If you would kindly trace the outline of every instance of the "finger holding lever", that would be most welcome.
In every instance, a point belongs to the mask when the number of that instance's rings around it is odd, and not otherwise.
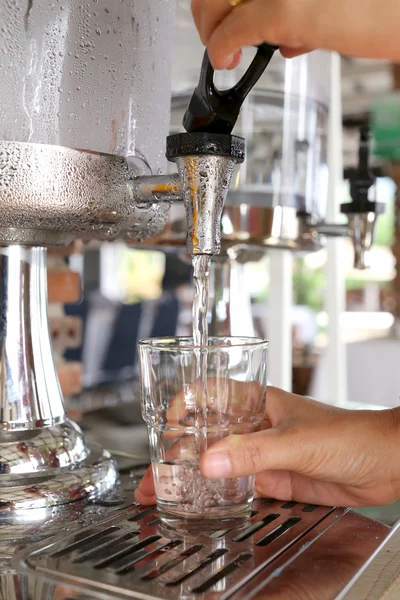
[[[192,11],[195,23],[198,30],[201,41],[206,46],[213,32],[231,12],[233,6],[229,0],[192,0]],[[226,66],[222,68],[230,70],[236,68],[240,62],[242,56],[242,52],[241,48],[237,48],[225,62]]]
[[[381,0],[348,0],[340,2],[336,0],[192,0],[192,9],[196,25],[203,43],[207,46],[211,62],[215,69],[232,68],[238,64],[241,48],[248,46],[257,46],[265,42],[279,46],[282,55],[289,58],[314,49],[321,49],[335,51],[344,55],[396,61],[400,61],[400,38],[398,34],[398,23],[400,19],[400,2],[396,0],[386,0],[383,11]]]
[[[239,63],[242,55],[241,48],[248,46],[257,46],[267,41],[271,44],[280,45],[282,54],[288,58],[309,50],[306,41],[293,33],[294,29],[285,33],[284,28],[286,20],[282,19],[284,7],[287,3],[280,0],[192,0],[192,12],[203,44],[207,46],[211,62],[216,69],[234,69]],[[291,10],[291,19],[297,21],[296,29],[301,30],[304,22],[304,32],[311,22],[303,5],[307,3],[311,4],[310,0],[304,0],[299,3],[303,10]]]

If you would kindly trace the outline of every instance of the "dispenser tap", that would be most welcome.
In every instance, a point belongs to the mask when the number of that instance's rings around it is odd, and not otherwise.
[[[167,137],[167,159],[176,163],[182,183],[184,201],[187,219],[187,250],[190,255],[206,254],[213,255],[220,253],[221,223],[222,213],[236,164],[243,162],[245,155],[245,142],[243,138],[231,135],[245,99],[268,65],[277,47],[263,44],[257,48],[257,52],[247,72],[233,88],[220,92],[214,85],[214,71],[209,60],[207,50],[204,56],[199,83],[194,93],[183,121],[186,132]]]
[[[189,255],[203,254],[214,255],[220,253],[221,239],[221,222],[222,212],[236,164],[243,162],[245,154],[245,143],[243,138],[221,134],[196,132],[169,136],[167,144],[167,156],[169,160],[176,162],[182,183],[184,202],[187,220],[187,251]]]
[[[369,267],[369,254],[373,241],[375,227],[378,216],[384,212],[384,204],[373,201],[369,199],[369,191],[375,183],[375,178],[371,172],[369,166],[370,148],[370,130],[368,126],[363,126],[360,131],[359,158],[358,168],[354,176],[350,182],[350,194],[353,201],[341,205],[341,212],[347,215],[349,222],[349,230],[354,246],[355,255],[354,266],[358,269],[364,269]]]

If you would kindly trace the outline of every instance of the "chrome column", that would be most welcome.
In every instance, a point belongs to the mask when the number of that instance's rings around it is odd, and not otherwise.
[[[117,480],[116,467],[108,452],[88,446],[79,427],[66,417],[63,399],[55,367],[48,324],[47,303],[46,249],[42,247],[31,247],[16,245],[0,247],[0,507],[7,512],[58,505],[87,497],[92,497],[110,490]]]
[[[47,314],[46,248],[40,247],[30,248],[17,245],[0,247],[0,421],[2,430],[29,429],[55,425],[65,419],[64,404],[54,364]]]

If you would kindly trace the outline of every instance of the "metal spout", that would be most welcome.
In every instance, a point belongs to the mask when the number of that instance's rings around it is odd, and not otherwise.
[[[366,269],[370,267],[370,251],[373,243],[375,227],[377,221],[378,215],[376,212],[367,212],[369,213],[348,214],[350,235],[352,239],[354,247],[354,268],[361,270]]]
[[[203,254],[213,255],[219,254],[221,246],[221,223],[222,213],[233,174],[236,161],[227,157],[207,156],[189,156],[178,158],[176,162],[183,186],[183,198],[186,212],[187,224],[187,251],[190,255]]]
[[[219,254],[221,246],[221,219],[224,206],[236,164],[244,161],[244,140],[235,136],[218,134],[200,133],[189,133],[170,136],[167,140],[167,159],[176,162],[182,185],[183,197],[187,220],[187,252],[191,255],[205,254],[210,255]]]

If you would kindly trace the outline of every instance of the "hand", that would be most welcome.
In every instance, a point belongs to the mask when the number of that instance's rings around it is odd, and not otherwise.
[[[397,31],[400,18],[400,2],[396,0],[386,0],[383,12],[381,0],[347,0],[339,2],[335,0],[243,0],[241,4],[232,9],[228,0],[192,0],[192,10],[195,22],[203,44],[207,46],[211,62],[216,69],[235,68],[240,60],[242,47],[253,46],[266,41],[279,46],[283,55],[289,58],[310,50],[317,49],[335,50],[343,54],[375,58],[400,59],[400,38]]]
[[[343,506],[383,505],[394,502],[400,495],[400,470],[396,456],[400,432],[400,418],[397,410],[375,411],[350,411],[329,406],[269,387],[267,398],[267,416],[263,431],[243,436],[232,436],[213,445],[202,457],[201,468],[205,477],[236,477],[256,473],[256,495],[284,500],[296,500],[301,502]]]
[[[400,472],[397,456],[400,434],[400,418],[398,409],[381,411],[349,411],[332,407],[269,387],[267,397],[267,412],[262,431],[254,433],[231,436],[212,445],[202,456],[201,467],[203,475],[210,478],[221,477],[238,477],[256,473],[256,492],[258,496],[271,497],[284,501],[293,500],[309,503],[343,506],[355,506],[380,505],[392,503],[400,496]],[[151,469],[149,469],[136,492],[136,499],[143,504],[155,504],[155,498]]]

